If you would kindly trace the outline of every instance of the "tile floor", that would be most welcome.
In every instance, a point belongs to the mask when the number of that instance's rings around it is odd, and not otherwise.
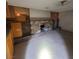
[[[19,43],[14,46],[15,48],[15,50],[14,59],[25,59],[25,54],[27,49],[28,41],[29,41],[31,37],[28,39],[25,38],[27,37],[24,38],[25,40]],[[59,33],[63,36],[65,44],[66,44],[68,51],[69,55],[69,59],[73,59],[73,33],[64,31],[60,31]]]

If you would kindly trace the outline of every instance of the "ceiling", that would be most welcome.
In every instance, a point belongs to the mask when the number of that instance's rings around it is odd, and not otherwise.
[[[61,12],[62,11],[73,10],[73,0],[65,0],[67,1],[63,4],[65,5],[61,5],[60,1],[64,1],[62,0],[8,0],[9,5],[11,5],[23,7],[36,9],[43,10],[52,11]]]

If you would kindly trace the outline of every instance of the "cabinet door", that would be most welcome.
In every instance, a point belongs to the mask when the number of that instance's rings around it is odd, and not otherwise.
[[[16,17],[16,21],[25,22],[27,18],[27,17],[29,14],[29,9],[27,8],[19,7],[15,6],[14,9]]]
[[[11,17],[10,13],[10,9],[8,5],[8,3],[6,3],[6,17],[9,18]]]
[[[14,6],[10,6],[9,4],[10,12],[11,18],[15,18]]]
[[[22,35],[22,28],[21,23],[12,23],[11,25],[13,33],[13,36],[16,37],[21,37]]]
[[[6,9],[6,17],[9,18],[15,18],[14,6],[7,5],[9,4],[7,2]]]
[[[8,35],[6,42],[7,54],[7,59],[13,59],[13,51],[14,53],[13,49],[14,51],[13,44],[13,38],[12,33],[11,31]]]
[[[16,21],[23,22],[27,21],[26,20],[26,15],[20,14],[20,16],[16,16]]]

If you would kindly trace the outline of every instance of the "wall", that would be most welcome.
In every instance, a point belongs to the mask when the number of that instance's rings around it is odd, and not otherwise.
[[[30,17],[50,17],[50,12],[46,11],[44,11],[40,10],[30,9]]]
[[[50,27],[51,26],[50,13],[51,12],[45,11],[40,10],[30,9],[30,16],[31,28],[31,33],[33,34],[37,32],[39,29],[40,31],[40,25],[44,23],[46,23],[44,24]]]
[[[66,11],[64,12],[60,12],[59,15],[60,25],[62,29],[73,32],[73,11]]]

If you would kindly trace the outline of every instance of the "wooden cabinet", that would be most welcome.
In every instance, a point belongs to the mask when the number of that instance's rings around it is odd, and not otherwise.
[[[27,21],[26,20],[27,15],[20,14],[20,16],[16,16],[16,21],[23,22]]]
[[[13,32],[13,36],[16,37],[21,37],[22,35],[22,27],[21,23],[11,23],[12,30]]]
[[[15,18],[14,7],[9,5],[8,4],[7,2],[6,9],[6,18]]]
[[[17,13],[29,15],[29,9],[27,8],[20,7],[14,6],[16,17],[17,15]]]
[[[13,59],[13,51],[14,53],[13,49],[14,51],[13,44],[13,38],[12,31],[10,31],[7,37],[6,44],[7,55],[6,53],[7,57],[7,59]]]
[[[16,6],[7,5],[8,6],[7,9],[9,9],[7,10],[7,14],[9,14],[11,16],[7,17],[8,20],[13,20],[11,21],[11,27],[12,27],[13,35],[14,37],[22,37],[22,36],[26,36],[27,34],[30,34],[31,31],[31,27],[30,27],[30,17],[29,14],[31,14],[29,13],[30,11],[28,8],[18,7]],[[9,11],[8,11],[9,10]],[[9,19],[8,18],[9,18]]]
[[[14,6],[9,5],[10,11],[11,18],[17,18],[15,17]]]
[[[14,9],[16,17],[16,21],[25,22],[29,14],[29,9],[27,8],[20,7],[14,6]]]
[[[10,13],[10,9],[8,5],[8,3],[6,3],[6,17],[9,18],[11,17]]]

